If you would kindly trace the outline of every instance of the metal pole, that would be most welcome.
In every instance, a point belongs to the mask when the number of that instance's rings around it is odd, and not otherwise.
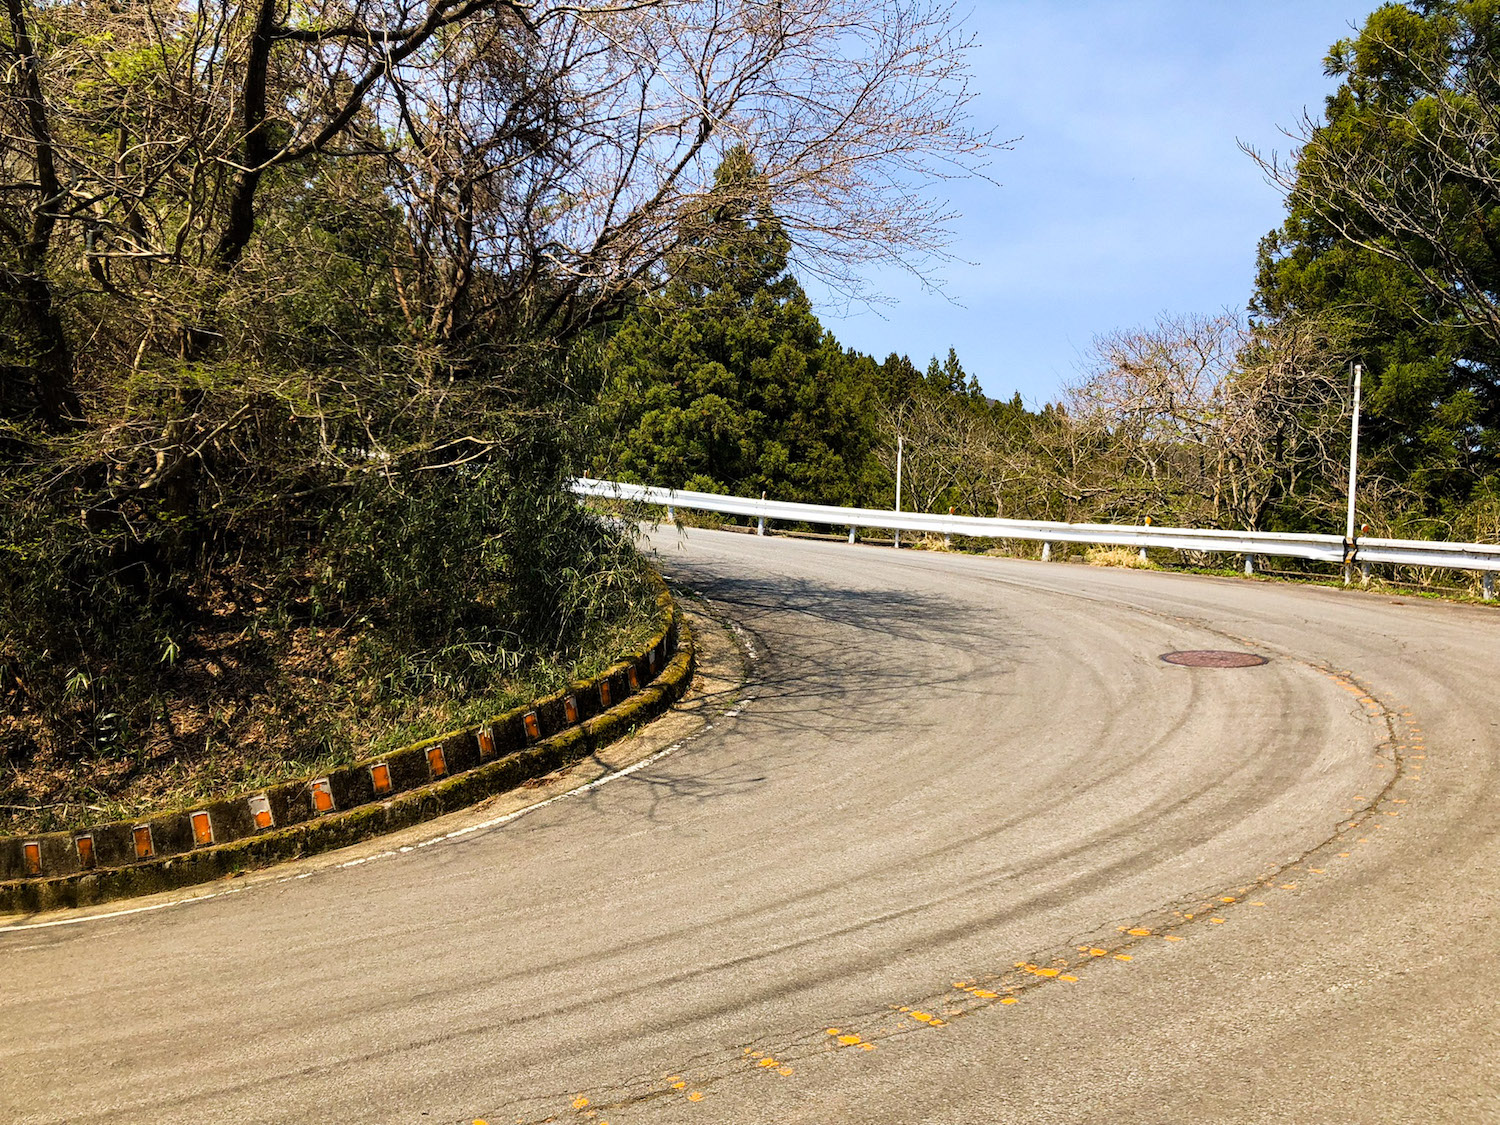
[[[1353,366],[1353,410],[1351,432],[1348,487],[1348,499],[1345,544],[1346,555],[1344,573],[1344,582],[1347,586],[1351,580],[1351,570],[1355,547],[1355,517],[1359,424],[1361,397],[1362,365],[1356,362]]]
[[[898,515],[901,510],[902,467],[903,461],[903,436],[898,432],[898,454],[896,472],[895,510]],[[894,546],[899,550],[900,542],[900,529],[896,528],[894,538]]]

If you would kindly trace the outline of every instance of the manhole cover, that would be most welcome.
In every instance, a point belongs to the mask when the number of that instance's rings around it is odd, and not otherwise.
[[[1170,652],[1162,655],[1160,659],[1165,662],[1181,666],[1211,668],[1237,668],[1257,666],[1267,664],[1267,658],[1248,652],[1228,650],[1192,650]]]

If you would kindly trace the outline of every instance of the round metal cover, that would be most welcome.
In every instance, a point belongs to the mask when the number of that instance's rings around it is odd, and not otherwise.
[[[1250,652],[1227,650],[1191,650],[1170,652],[1162,655],[1160,659],[1165,662],[1188,667],[1217,668],[1225,669],[1258,666],[1268,663],[1267,658]]]

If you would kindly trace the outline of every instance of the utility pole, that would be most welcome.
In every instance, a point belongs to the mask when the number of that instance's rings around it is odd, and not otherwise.
[[[1355,546],[1356,518],[1355,508],[1356,502],[1358,445],[1361,396],[1362,365],[1353,363],[1353,410],[1350,447],[1347,514],[1345,544],[1344,584],[1349,585],[1352,579],[1352,565]]]
[[[901,509],[902,466],[903,462],[903,437],[898,431],[897,435],[898,445],[898,452],[896,470],[895,512],[899,514]],[[900,531],[899,527],[895,530],[894,547],[899,550],[900,542]]]

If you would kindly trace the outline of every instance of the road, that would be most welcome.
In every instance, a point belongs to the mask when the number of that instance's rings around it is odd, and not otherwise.
[[[749,644],[749,681],[706,732],[625,779],[438,846],[158,912],[0,934],[0,1119],[11,1122],[686,1122],[1500,1122],[1500,613],[1486,607],[1265,583],[663,529],[654,536],[666,573],[737,623]],[[1158,657],[1197,648],[1255,651],[1269,663],[1236,669],[1178,667]]]

